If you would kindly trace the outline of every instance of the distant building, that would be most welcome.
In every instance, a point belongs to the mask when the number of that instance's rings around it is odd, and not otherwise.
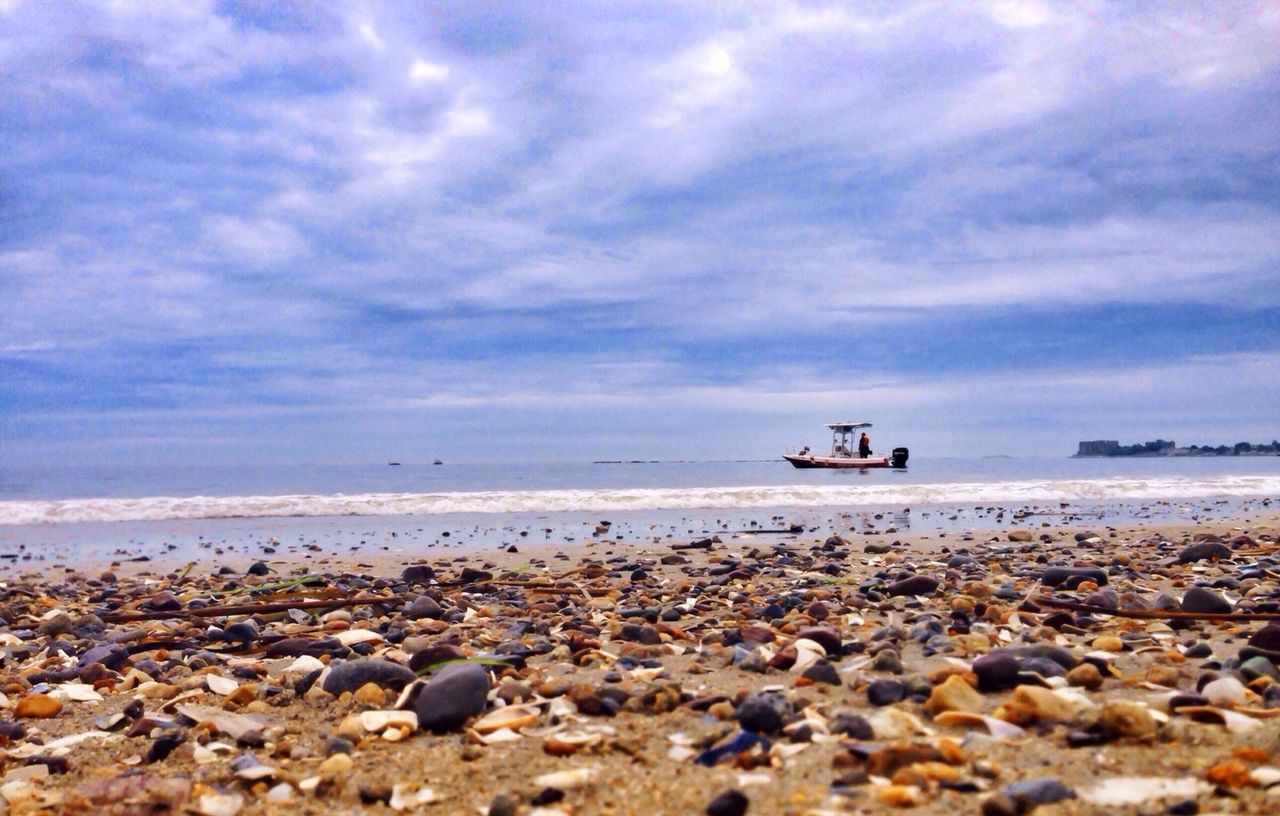
[[[1111,456],[1119,453],[1120,446],[1118,440],[1096,440],[1092,441],[1080,441],[1078,451],[1076,456]]]

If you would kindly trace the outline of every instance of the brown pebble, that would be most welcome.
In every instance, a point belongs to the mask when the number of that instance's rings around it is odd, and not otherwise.
[[[63,709],[62,702],[45,694],[38,693],[28,695],[20,699],[14,710],[14,718],[35,718],[42,719],[57,716]]]
[[[1066,676],[1069,685],[1094,690],[1100,688],[1103,683],[1104,678],[1096,666],[1090,663],[1082,663],[1069,671]]]

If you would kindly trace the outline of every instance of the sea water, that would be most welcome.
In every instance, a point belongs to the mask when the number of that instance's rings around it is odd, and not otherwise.
[[[1280,456],[1242,457],[912,459],[905,470],[798,470],[781,461],[659,462],[536,464],[442,464],[237,467],[0,468],[0,556],[30,558],[122,557],[138,553],[196,557],[209,549],[245,553],[272,540],[283,549],[310,546],[312,550],[358,552],[363,548],[403,551],[508,546],[528,541],[569,542],[593,535],[600,521],[612,521],[611,537],[640,542],[726,531],[805,527],[862,531],[995,526],[1012,522],[1014,509],[1053,519],[1182,520],[1214,511],[1232,512],[1245,503],[1262,513],[1280,496]]]

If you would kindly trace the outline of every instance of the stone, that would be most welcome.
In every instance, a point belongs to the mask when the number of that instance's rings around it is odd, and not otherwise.
[[[983,692],[993,692],[1011,689],[1017,686],[1019,666],[1017,658],[1008,652],[994,651],[977,658],[973,664],[973,670],[978,678],[978,689]]]
[[[876,679],[868,687],[866,693],[869,703],[874,706],[882,706],[894,704],[904,699],[906,695],[906,687],[901,681],[890,679]]]
[[[887,588],[888,595],[892,597],[926,595],[931,595],[938,589],[940,582],[934,577],[923,575],[917,575],[902,579],[891,584]]]
[[[404,613],[405,617],[411,620],[426,619],[439,619],[443,617],[444,611],[440,604],[428,595],[419,595],[413,600]]]
[[[1247,698],[1246,689],[1240,681],[1233,677],[1225,676],[1214,680],[1205,685],[1201,690],[1201,694],[1207,701],[1211,705],[1224,708],[1232,708],[1243,705]]]
[[[814,683],[836,686],[842,686],[842,681],[836,668],[831,662],[824,659],[820,659],[802,672],[801,677]]]
[[[1280,682],[1280,673],[1269,658],[1262,656],[1256,656],[1244,661],[1238,670],[1246,680],[1252,681],[1260,677],[1267,677],[1274,681]]]
[[[403,570],[401,580],[407,583],[412,584],[417,583],[422,584],[430,582],[435,579],[435,571],[430,565],[410,565]]]
[[[353,692],[367,683],[373,683],[381,687],[398,691],[417,679],[416,673],[406,666],[386,660],[378,659],[362,659],[360,660],[346,661],[332,667],[322,686],[324,691],[336,696],[346,692]]]
[[[1041,584],[1052,587],[1063,587],[1067,589],[1074,589],[1082,582],[1089,581],[1099,586],[1107,585],[1108,581],[1105,570],[1094,567],[1048,567],[1041,576]]]
[[[1280,653],[1280,624],[1272,622],[1267,624],[1251,635],[1248,641],[1248,645],[1265,650]]]
[[[481,664],[462,662],[445,665],[422,688],[415,702],[415,708],[422,729],[439,733],[458,729],[470,718],[484,711],[490,686],[490,677],[488,672]]]
[[[1024,529],[1017,529],[1008,531],[1007,539],[1012,542],[1030,542],[1034,540],[1034,535],[1032,531]]]
[[[1155,719],[1147,707],[1138,703],[1122,700],[1105,702],[1099,717],[1099,724],[1111,738],[1128,738],[1149,741],[1156,737],[1158,726]]]
[[[842,644],[840,631],[836,628],[831,626],[823,626],[819,627],[810,627],[800,630],[795,638],[812,640],[822,646],[828,656],[836,656],[840,654]]]
[[[1090,663],[1082,663],[1066,673],[1066,680],[1070,686],[1085,688],[1091,690],[1096,690],[1101,687],[1104,681],[1103,675],[1095,665]]]
[[[1125,647],[1124,641],[1120,638],[1112,635],[1104,635],[1095,639],[1092,644],[1093,648],[1102,651],[1112,652],[1116,653],[1124,651]]]
[[[1233,609],[1232,603],[1219,594],[1202,587],[1190,587],[1184,595],[1181,604],[1182,611],[1200,613],[1230,613]]]
[[[1056,778],[1043,777],[1020,780],[1009,785],[1000,792],[1017,804],[1018,813],[1028,813],[1040,805],[1049,804],[1073,798],[1077,795]]]
[[[48,695],[40,693],[27,694],[19,700],[13,712],[14,718],[25,718],[44,719],[56,716],[62,711],[63,705],[61,701]]]
[[[974,713],[981,711],[984,703],[981,694],[959,675],[952,674],[943,683],[934,687],[924,707],[926,712],[932,715],[947,711],[958,711]]]
[[[743,816],[747,811],[749,804],[748,798],[741,791],[730,789],[722,792],[713,797],[705,809],[706,816]]]
[[[735,716],[742,730],[765,735],[774,735],[780,731],[786,718],[795,710],[792,705],[783,695],[767,692],[749,695],[736,707]]]
[[[870,667],[872,670],[877,671],[895,674],[902,674],[904,669],[900,654],[895,649],[886,649],[877,653]]]
[[[84,668],[96,664],[100,664],[114,671],[120,670],[130,657],[126,648],[108,643],[90,648],[79,657],[78,666]]]
[[[1224,544],[1211,541],[1202,541],[1188,546],[1178,553],[1177,559],[1178,563],[1186,564],[1206,560],[1215,560],[1232,557],[1232,550]]]

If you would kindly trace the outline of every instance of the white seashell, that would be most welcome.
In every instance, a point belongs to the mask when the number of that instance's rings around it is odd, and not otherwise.
[[[1263,723],[1248,716],[1228,709],[1217,708],[1210,706],[1190,706],[1177,709],[1177,713],[1189,717],[1198,722],[1209,722],[1223,725],[1230,733],[1237,734],[1247,733],[1263,726]]]
[[[233,679],[227,678],[214,674],[205,675],[205,683],[209,690],[215,694],[223,696],[229,695],[239,687],[239,683]]]
[[[1016,742],[1026,738],[1026,731],[1022,728],[994,717],[973,713],[956,711],[940,712],[932,720],[937,724],[947,726],[963,726],[980,725],[986,728],[993,737],[1006,742]]]
[[[405,686],[400,693],[393,707],[395,709],[404,709],[408,707],[411,699],[416,695],[418,689],[426,683],[422,680],[415,680]]]
[[[336,639],[344,646],[349,646],[366,642],[381,642],[384,640],[382,636],[376,632],[368,629],[349,629],[334,633],[332,636]]]
[[[768,785],[774,783],[774,777],[766,773],[740,773],[737,777],[737,783],[738,787],[745,787],[761,785]]]
[[[921,720],[908,712],[894,708],[886,708],[868,718],[876,739],[883,740],[903,739],[915,735],[929,735],[933,733]]]
[[[1193,799],[1212,790],[1212,786],[1193,777],[1173,778],[1149,777],[1118,777],[1099,781],[1087,787],[1076,790],[1080,798],[1090,804],[1107,807],[1121,807],[1137,805],[1153,800],[1172,799]]]
[[[668,758],[676,762],[684,762],[689,760],[696,756],[698,752],[689,747],[677,745],[670,748],[667,753]]]
[[[1200,692],[1212,706],[1232,708],[1245,704],[1247,696],[1246,689],[1240,681],[1230,676],[1225,676],[1208,683]]]
[[[388,803],[393,810],[400,811],[413,809],[419,806],[439,801],[440,797],[430,787],[424,787],[414,790],[411,784],[402,783],[393,786],[392,795]]]
[[[326,668],[325,664],[314,656],[306,655],[298,657],[283,670],[284,675],[305,675],[317,670],[322,670]]]
[[[483,734],[505,728],[513,730],[518,730],[535,724],[541,712],[540,706],[531,705],[512,705],[498,709],[487,714],[476,721],[472,727],[477,732]]]
[[[7,751],[8,756],[21,759],[40,754],[66,755],[70,748],[84,741],[92,739],[100,739],[106,741],[115,741],[123,739],[123,735],[104,731],[94,731],[83,732],[65,737],[40,745],[25,742]]]
[[[244,797],[239,794],[227,794],[209,793],[199,797],[197,808],[198,812],[204,816],[235,816],[242,808],[244,804]]]
[[[377,733],[391,727],[406,727],[412,730],[418,728],[418,718],[416,712],[401,710],[372,710],[360,712],[359,719],[361,727],[368,732]]]
[[[553,787],[565,790],[580,787],[589,783],[599,771],[599,767],[585,767],[575,769],[548,773],[535,777],[534,784],[540,788]]]
[[[298,784],[298,789],[305,793],[311,793],[315,791],[323,780],[322,776],[317,775],[303,779]]]
[[[265,801],[272,804],[286,804],[293,800],[293,788],[288,782],[282,782],[269,789],[264,797]]]
[[[490,745],[509,742],[518,741],[524,738],[521,734],[509,728],[503,727],[488,733],[482,734],[473,730],[471,732],[475,739],[486,745]]]
[[[90,684],[69,682],[56,686],[49,692],[49,696],[62,700],[67,700],[77,702],[102,702],[104,698]]]
[[[644,667],[639,667],[630,671],[629,675],[631,679],[640,682],[649,682],[663,675],[667,670],[663,667],[650,668]]]
[[[393,743],[402,741],[412,734],[414,730],[403,726],[398,726],[385,729],[381,734],[381,739]]]

